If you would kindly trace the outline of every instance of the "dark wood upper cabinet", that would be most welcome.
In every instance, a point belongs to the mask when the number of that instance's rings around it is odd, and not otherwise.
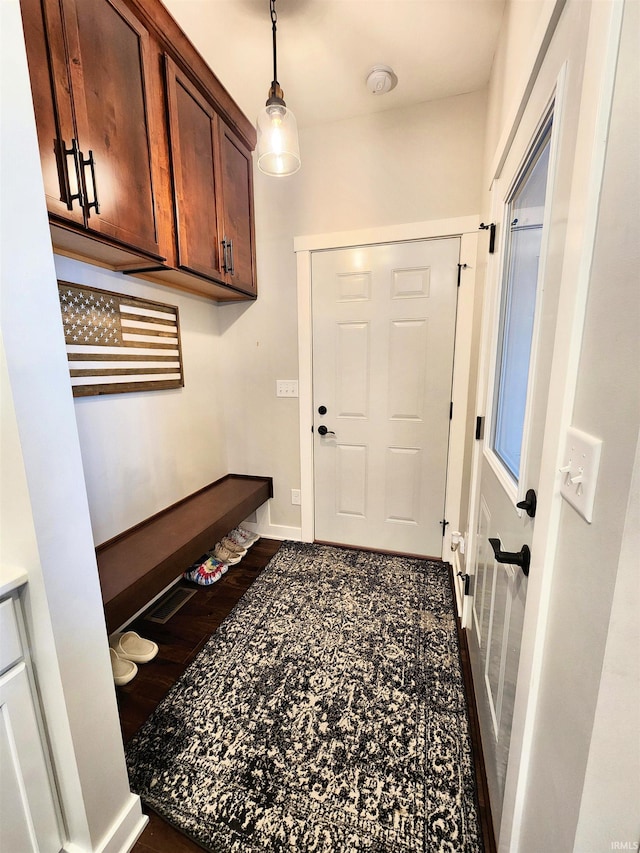
[[[209,277],[250,295],[255,295],[255,247],[254,242],[252,165],[251,152],[224,122],[213,105],[169,56],[165,56],[169,132],[176,219],[178,265],[183,269]]]
[[[252,164],[256,132],[159,0],[21,0],[24,27],[45,189],[54,247],[59,251],[225,302],[256,297]]]
[[[70,54],[71,75],[79,143],[84,156],[83,177],[85,182],[88,227],[136,248],[159,254],[155,216],[151,163],[152,116],[147,108],[146,88],[149,77],[149,35],[138,19],[118,0],[63,0]]]
[[[223,201],[223,239],[227,248],[227,258],[231,260],[226,265],[227,282],[234,287],[248,294],[255,295],[256,289],[256,261],[253,204],[253,174],[251,153],[241,141],[221,119],[219,125],[219,136]]]
[[[178,265],[183,269],[219,280],[224,278],[224,254],[219,227],[218,199],[220,194],[217,144],[218,116],[215,110],[170,57],[165,56],[166,72],[169,134],[176,220],[177,255]]]
[[[31,83],[47,207],[50,213],[65,220],[81,225],[85,224],[85,212],[80,200],[77,137],[71,99],[71,86],[66,52],[63,20],[59,3],[55,0],[22,0],[21,4]]]
[[[156,227],[152,175],[151,129],[146,97],[149,55],[149,34],[121,0],[23,0],[23,14],[49,213],[61,221],[83,226],[86,230],[114,240],[128,248],[162,259]]]

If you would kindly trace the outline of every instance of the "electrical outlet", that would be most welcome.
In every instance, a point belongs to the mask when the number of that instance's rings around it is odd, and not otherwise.
[[[298,398],[298,380],[276,380],[276,397],[291,397]]]
[[[301,491],[298,489],[291,489],[291,501],[292,505],[301,505]]]

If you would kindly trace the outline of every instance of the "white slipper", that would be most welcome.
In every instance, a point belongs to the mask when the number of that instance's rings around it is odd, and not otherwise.
[[[138,669],[134,662],[121,658],[114,649],[110,647],[110,654],[113,677],[116,686],[122,686],[130,682],[136,676]]]
[[[153,659],[158,652],[158,645],[152,641],[141,637],[135,632],[130,631],[120,634],[113,634],[109,641],[110,645],[116,652],[120,658],[138,663],[145,663]]]

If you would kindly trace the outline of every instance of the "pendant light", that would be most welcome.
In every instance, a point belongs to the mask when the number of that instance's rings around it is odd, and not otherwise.
[[[270,0],[270,10],[272,25],[273,55],[273,79],[265,106],[258,116],[257,123],[257,157],[259,169],[265,174],[275,176],[285,176],[294,174],[301,166],[300,160],[297,125],[294,115],[286,106],[283,96],[283,91],[277,80],[276,15],[275,0]]]

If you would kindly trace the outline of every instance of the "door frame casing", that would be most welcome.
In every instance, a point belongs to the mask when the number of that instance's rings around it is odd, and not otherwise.
[[[476,281],[479,216],[474,215],[459,218],[411,223],[348,231],[294,237],[297,266],[300,458],[301,474],[301,540],[312,543],[315,537],[313,414],[312,299],[311,257],[313,251],[454,237],[460,238],[460,264],[465,265],[461,271],[456,318],[452,391],[453,411],[450,427],[445,504],[445,517],[449,523],[443,541],[442,557],[450,552],[451,531],[460,530],[460,510],[463,488],[463,469],[467,436],[467,414],[470,388],[469,377],[472,373],[472,345]]]

